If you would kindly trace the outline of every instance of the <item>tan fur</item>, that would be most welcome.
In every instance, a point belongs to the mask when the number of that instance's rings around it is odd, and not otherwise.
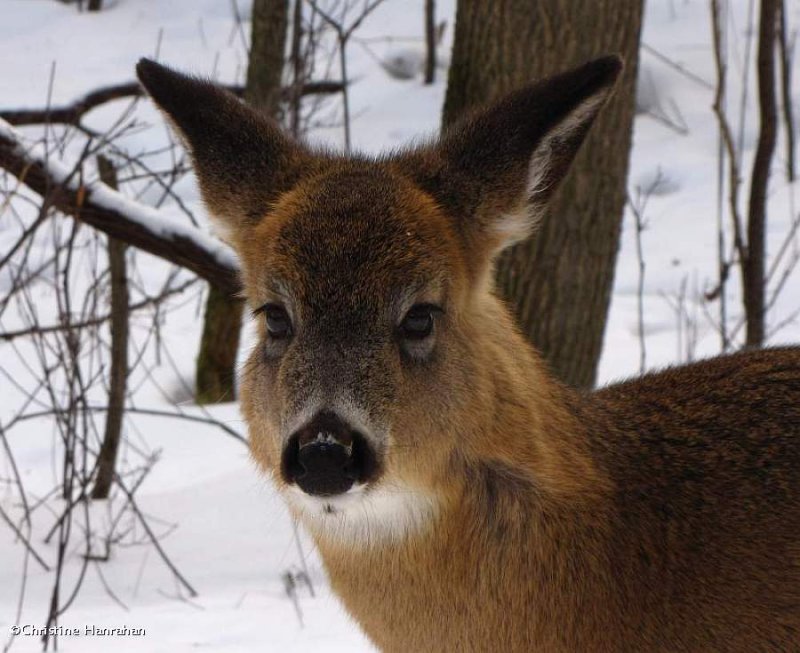
[[[378,160],[316,154],[283,139],[275,127],[209,85],[146,62],[139,66],[143,83],[188,139],[209,208],[225,223],[242,260],[245,294],[253,310],[276,302],[286,308],[294,330],[290,339],[275,341],[259,319],[259,338],[242,375],[241,398],[255,461],[274,481],[316,542],[334,589],[350,613],[380,650],[406,653],[472,651],[632,653],[690,651],[800,651],[800,348],[738,354],[660,373],[584,395],[560,385],[517,330],[492,285],[494,255],[521,233],[508,227],[508,215],[531,220],[564,173],[620,68],[616,59],[604,59],[523,90],[457,126],[432,145]],[[380,473],[353,494],[308,496],[281,474],[281,456],[291,435],[321,409],[337,413],[367,439],[380,461]],[[406,342],[397,329],[412,304],[441,306],[432,333],[423,344]],[[186,109],[186,98],[207,103],[199,114]]]

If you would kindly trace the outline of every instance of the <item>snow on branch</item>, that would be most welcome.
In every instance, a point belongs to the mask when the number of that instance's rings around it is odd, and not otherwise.
[[[240,290],[238,262],[232,250],[220,241],[192,226],[175,222],[153,207],[131,200],[99,181],[87,183],[65,165],[46,156],[40,145],[25,147],[23,135],[6,122],[0,119],[0,167],[6,170],[26,186],[43,197],[48,205],[111,236],[175,264],[188,269],[226,293],[233,294]]]

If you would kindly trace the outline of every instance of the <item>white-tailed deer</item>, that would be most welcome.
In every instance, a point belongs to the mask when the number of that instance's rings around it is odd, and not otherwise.
[[[182,134],[193,156],[205,202],[241,258],[246,299],[259,319],[260,338],[243,372],[241,395],[255,460],[274,479],[294,513],[313,535],[336,593],[373,642],[382,650],[406,653],[480,651],[600,653],[800,651],[800,348],[787,348],[736,354],[658,373],[583,395],[557,383],[517,330],[493,287],[493,263],[500,250],[529,233],[610,92],[620,69],[620,60],[609,56],[517,92],[449,129],[434,143],[376,159],[317,153],[284,137],[274,124],[214,85],[143,60],[137,70],[145,88]]]

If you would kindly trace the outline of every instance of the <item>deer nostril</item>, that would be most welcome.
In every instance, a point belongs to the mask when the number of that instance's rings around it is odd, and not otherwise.
[[[298,447],[296,473],[293,481],[308,494],[323,496],[329,496],[344,493],[351,487],[359,474],[351,470],[353,463],[351,456],[351,448],[336,442],[330,442],[319,440]]]
[[[310,495],[329,496],[343,493],[350,489],[354,483],[371,481],[377,469],[376,455],[365,437],[353,430],[331,413],[320,413],[315,419],[292,435],[284,450],[281,463],[282,476],[287,483],[294,484]]]
[[[305,469],[299,459],[299,442],[297,437],[293,436],[287,444],[283,452],[281,464],[281,471],[284,478],[287,482],[294,482],[297,478],[305,473]]]
[[[299,447],[298,456],[298,462],[306,474],[322,473],[329,474],[337,472],[343,472],[350,462],[351,447],[347,447],[336,442],[314,442]]]

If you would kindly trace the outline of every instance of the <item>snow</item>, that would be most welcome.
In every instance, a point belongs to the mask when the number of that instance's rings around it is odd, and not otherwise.
[[[160,457],[137,494],[141,510],[151,517],[166,552],[199,593],[194,599],[181,590],[151,545],[115,546],[110,562],[91,566],[81,592],[60,622],[63,626],[146,628],[144,637],[62,637],[58,647],[67,652],[140,651],[370,651],[371,647],[328,588],[321,565],[308,539],[301,534],[301,557],[284,504],[250,460],[245,446],[209,425],[135,413],[125,426],[137,446]],[[646,268],[643,299],[648,368],[718,353],[719,339],[712,322],[718,307],[699,300],[716,279],[716,124],[711,109],[713,91],[644,51],[641,57],[642,78],[648,80],[640,104],[672,114],[675,103],[689,133],[682,135],[646,115],[637,116],[629,182],[630,195],[657,185],[647,200],[642,238]],[[5,108],[45,105],[53,61],[52,105],[61,105],[95,88],[130,79],[137,59],[157,53],[162,62],[232,83],[242,83],[247,60],[242,39],[249,26],[236,27],[230,3],[217,0],[106,0],[108,9],[93,15],[54,0],[4,0],[0,34],[0,74]],[[348,46],[354,148],[370,152],[393,148],[436,132],[446,83],[441,70],[433,86],[387,74],[384,66],[400,60],[404,74],[414,74],[423,37],[422,4],[389,0],[371,15]],[[172,399],[190,380],[202,322],[202,298],[196,295],[176,302],[161,329],[162,360],[146,359],[152,378],[134,377],[135,402],[138,407],[174,410]],[[714,81],[707,2],[648,2],[642,41],[703,79]],[[625,222],[600,372],[602,382],[638,373],[637,304],[638,265],[631,213]],[[0,640],[14,623],[43,626],[52,577],[30,561],[21,618],[16,617],[24,550],[4,524],[0,524]],[[48,419],[27,422],[9,431],[9,443],[32,497],[44,495],[57,477],[58,435]],[[191,237],[221,260],[232,262],[230,249],[187,223],[173,201],[152,209],[156,191],[145,189],[137,199],[94,185],[94,199],[155,229]],[[780,137],[770,186],[768,244],[771,257],[777,252],[797,211],[796,190],[783,175],[784,143]],[[746,0],[733,0],[729,110],[738,131],[743,56],[746,38]],[[771,328],[789,322],[769,338],[771,344],[800,341],[800,325],[790,317],[800,308],[800,273],[793,273],[767,320]],[[168,137],[162,119],[149,102],[140,100],[134,107],[136,118],[152,127],[127,133],[121,141],[134,153],[162,147]],[[336,99],[328,99],[309,139],[342,147],[341,109]],[[236,405],[226,404],[203,409],[189,405],[180,409],[198,417],[208,415],[243,433],[244,426]],[[743,131],[743,172],[749,173],[757,134],[756,107],[751,98]],[[170,269],[160,260],[137,253],[144,286],[159,288]],[[108,129],[130,101],[118,101],[88,114],[84,123],[98,131]],[[304,557],[316,597],[301,583],[296,590],[299,612],[285,590],[284,572],[304,569]],[[0,424],[5,424],[22,397],[10,379],[1,378]],[[42,543],[52,519],[40,514],[31,540],[45,560],[54,561],[56,545]],[[196,184],[188,178],[174,188],[205,226]],[[37,309],[43,323],[58,323],[51,295],[43,284]],[[79,148],[67,142],[61,163],[50,151],[47,165],[63,177]],[[7,484],[0,487],[0,507],[18,517],[18,498]],[[728,297],[732,325],[740,319],[738,280],[733,276]],[[0,219],[0,253],[16,239],[18,229]],[[67,556],[67,587],[74,581],[81,564],[78,547]],[[439,1],[436,6],[452,37],[454,1]],[[11,651],[41,650],[38,637],[17,637]],[[366,40],[383,36],[420,39],[416,45]],[[17,131],[0,123],[0,133],[38,137],[34,127]],[[2,332],[20,326],[7,311],[0,319]],[[3,364],[16,359],[12,345],[0,343]],[[139,460],[132,444],[121,453],[125,465]],[[109,517],[102,503],[91,506],[98,523]],[[800,24],[800,7],[790,8],[790,26]],[[21,383],[28,375],[21,363],[12,380]],[[58,501],[50,499],[42,510],[58,511]],[[685,311],[679,315],[673,306],[683,297]],[[0,476],[10,476],[1,453]],[[126,607],[109,598],[106,584]],[[789,257],[800,249],[797,240],[789,248]]]

